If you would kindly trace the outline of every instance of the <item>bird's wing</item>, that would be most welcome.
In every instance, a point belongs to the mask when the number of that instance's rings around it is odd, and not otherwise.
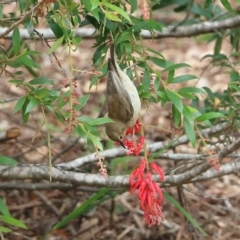
[[[107,88],[107,92],[108,98],[107,96],[108,113],[109,117],[113,119],[117,119],[123,122],[127,122],[132,119],[133,115],[134,115],[134,111],[129,94],[128,93],[125,89],[121,81],[115,72],[110,59],[108,63],[109,65],[108,77]]]

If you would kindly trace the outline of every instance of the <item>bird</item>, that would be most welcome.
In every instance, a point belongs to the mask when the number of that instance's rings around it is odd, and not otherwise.
[[[117,62],[115,52],[115,48],[113,42],[110,45],[110,57],[108,60],[108,69],[107,92],[107,101],[108,117],[112,119],[114,122],[107,123],[105,127],[106,129],[106,133],[111,140],[118,142],[125,148],[123,141],[127,129],[133,127],[140,115],[141,105],[141,101],[136,87],[126,73],[122,71]]]

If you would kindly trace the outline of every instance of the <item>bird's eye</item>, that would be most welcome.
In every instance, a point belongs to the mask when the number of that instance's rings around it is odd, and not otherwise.
[[[122,138],[124,137],[120,136],[120,140],[124,139]]]

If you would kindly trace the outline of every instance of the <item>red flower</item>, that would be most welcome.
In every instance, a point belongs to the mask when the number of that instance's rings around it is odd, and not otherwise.
[[[135,124],[132,128],[127,129],[126,134],[127,135],[132,134],[136,134],[141,132],[141,125],[142,125],[140,121],[138,119]]]
[[[145,138],[142,136],[139,137],[139,142],[135,142],[131,140],[127,139],[126,138],[123,142],[124,146],[129,150],[128,155],[133,154],[137,156],[143,148]]]
[[[163,220],[162,207],[163,200],[163,196],[162,191],[158,184],[152,180],[152,174],[151,170],[146,171],[146,160],[144,159],[138,167],[130,174],[129,183],[131,187],[129,191],[133,194],[135,190],[138,190],[138,197],[140,201],[140,206],[143,211],[146,224],[150,227],[155,224],[160,225]],[[159,166],[154,163],[149,163],[150,169],[154,170],[159,176],[161,181],[165,180],[164,179],[164,175],[163,171]]]

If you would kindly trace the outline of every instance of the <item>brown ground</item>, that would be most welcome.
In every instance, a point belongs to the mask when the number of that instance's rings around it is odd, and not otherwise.
[[[132,209],[139,209],[136,196],[132,195],[127,191],[119,195],[113,200],[106,201],[87,215],[75,220],[65,228],[50,233],[47,238],[52,240],[77,239],[108,239],[112,240],[117,239],[135,240],[142,239],[164,239],[168,240],[175,239],[207,239],[211,240],[240,239],[240,197],[239,178],[232,175],[199,183],[184,185],[184,202],[187,210],[208,234],[205,238],[190,225],[186,226],[184,218],[176,208],[168,202],[164,201],[163,210],[165,220],[160,227],[156,225],[150,229],[144,225],[142,213]],[[6,235],[6,239],[36,239],[41,236],[53,225],[69,213],[92,195],[92,189],[81,186],[78,190],[62,191],[56,190],[46,191],[0,190],[0,195],[6,202],[13,216],[27,224],[28,230],[14,229],[13,233]],[[19,138],[0,145],[1,155],[7,155],[22,163],[48,163],[48,149],[46,139],[45,126],[33,142],[32,139],[40,124],[42,116],[40,111],[36,108],[29,121],[25,126],[21,119],[21,115],[12,113],[16,101],[5,101],[17,98],[24,94],[23,89],[8,84],[8,79],[1,75],[0,98],[4,103],[0,103],[0,130],[15,126],[21,129],[22,134]],[[199,43],[194,39],[163,39],[152,42],[147,40],[143,43],[162,53],[166,59],[171,60],[177,63],[184,62],[189,64],[193,67],[177,72],[182,74],[187,73],[199,76],[199,80],[191,83],[199,87],[208,86],[214,91],[222,91],[226,88],[229,78],[224,69],[219,67],[213,67],[207,68],[209,64],[208,60],[200,61],[204,55],[213,52],[213,43]],[[52,132],[53,158],[59,154],[54,163],[71,160],[89,153],[93,150],[81,141],[73,144],[77,137],[75,134],[69,135],[63,132],[64,126],[57,121],[51,114],[47,111],[48,126]],[[53,79],[56,87],[62,87],[61,82],[69,77],[69,64],[65,54],[60,56],[60,52],[55,52],[63,67],[59,68],[51,56],[52,63],[46,53],[41,56],[40,61],[44,69],[42,74]],[[155,104],[150,104],[148,112],[142,111],[143,121],[146,125],[150,124],[171,130],[169,119],[169,111]],[[91,70],[91,60],[93,52],[93,40],[84,40],[80,45],[78,50],[73,57],[75,68]],[[99,85],[97,91],[94,87],[87,107],[83,108],[81,114],[96,117],[101,107],[105,97],[105,83],[104,79]],[[80,77],[77,90],[80,95],[88,93],[88,88],[90,76],[86,74]],[[129,165],[119,164],[116,169],[110,171],[114,173],[123,173],[125,168],[136,165],[140,158],[134,158]],[[164,135],[164,131],[157,132],[146,128],[148,140],[160,139]],[[168,188],[164,190],[178,200],[176,188]],[[160,161],[166,172],[174,165],[168,161]],[[97,172],[97,166],[92,166],[80,170],[88,172]],[[226,40],[222,51],[229,54],[230,46]],[[48,48],[39,42],[37,48],[43,52]],[[26,82],[32,78],[25,70]],[[63,153],[62,150],[73,145],[68,151]],[[1,43],[7,45],[11,42],[7,40]],[[116,211],[110,211],[113,205]],[[113,167],[113,163],[108,166]]]

